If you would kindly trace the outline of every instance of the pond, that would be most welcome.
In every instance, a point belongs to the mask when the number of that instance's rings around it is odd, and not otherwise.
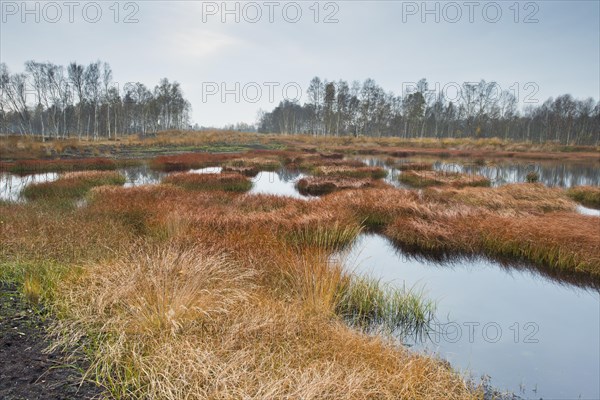
[[[541,182],[548,186],[567,187],[582,185],[600,186],[600,166],[555,162],[525,163],[499,163],[482,166],[473,164],[465,160],[464,164],[442,161],[434,161],[434,169],[484,175],[490,179],[493,187],[510,183],[525,182],[527,173],[534,170],[539,174]],[[253,187],[249,193],[258,193],[275,194],[307,199],[311,197],[301,195],[295,188],[296,182],[307,175],[283,168],[275,172],[264,171],[252,178]],[[21,190],[30,183],[56,180],[58,173],[47,173],[22,176],[4,173],[0,173],[0,200],[18,201]],[[145,165],[118,170],[126,177],[125,187],[153,184],[159,183],[166,173],[154,171]],[[397,178],[401,171],[388,166],[382,158],[375,157],[361,158],[367,165],[384,167],[389,175],[384,179],[388,184],[401,188],[410,188],[399,182]],[[221,167],[209,167],[189,171],[195,173],[217,173],[221,172]],[[579,206],[578,211],[583,214],[600,216],[600,211]],[[415,161],[409,158],[401,162]]]
[[[388,240],[380,236],[367,234],[361,236],[347,257],[348,263],[356,273],[365,274],[396,285],[423,292],[426,297],[437,302],[436,320],[428,338],[421,340],[409,339],[408,344],[418,351],[437,354],[448,361],[456,368],[477,379],[485,374],[491,376],[491,384],[498,389],[510,391],[525,398],[578,399],[600,399],[600,294],[598,289],[561,282],[556,278],[547,277],[530,269],[508,266],[484,259],[462,259],[441,263],[410,257],[394,248]]]
[[[254,177],[250,178],[253,184],[249,193],[254,194],[270,194],[287,196],[305,199],[311,199],[311,196],[305,196],[299,193],[295,186],[296,182],[307,175],[281,168],[279,171],[264,171],[260,172]],[[24,176],[5,173],[0,173],[0,200],[13,201],[21,201],[20,193],[28,184],[53,181],[59,178],[59,173],[49,173],[25,175]],[[167,174],[163,172],[154,171],[145,165],[118,170],[126,178],[125,187],[131,187],[145,185],[158,184]],[[189,172],[201,174],[208,173],[221,173],[221,167],[208,167],[206,168],[190,170]]]
[[[528,162],[524,161],[510,162],[504,161],[492,162],[481,165],[465,160],[461,163],[440,160],[433,162],[433,170],[449,172],[455,172],[486,176],[494,187],[512,183],[526,182],[527,173],[534,172],[538,174],[540,182],[547,186],[567,188],[574,186],[588,185],[595,186],[600,186],[600,164],[586,164],[567,162]],[[398,187],[407,187],[399,182],[397,178],[401,171],[387,165],[384,159],[375,157],[359,159],[371,166],[377,166],[385,168],[388,173],[387,182]],[[416,159],[399,160],[398,163],[420,161]]]

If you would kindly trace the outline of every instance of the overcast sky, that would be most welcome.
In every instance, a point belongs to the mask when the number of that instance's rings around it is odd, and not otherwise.
[[[456,83],[484,80],[497,82],[502,89],[511,89],[521,100],[542,101],[549,97],[569,93],[579,98],[589,97],[600,98],[600,7],[598,1],[477,2],[333,1],[271,1],[261,2],[141,1],[116,3],[112,1],[28,2],[26,13],[21,1],[1,0],[0,61],[7,64],[11,72],[22,72],[24,62],[31,59],[65,65],[71,61],[83,63],[99,60],[108,62],[113,68],[114,80],[120,84],[137,80],[152,88],[164,77],[180,82],[186,97],[192,103],[193,121],[205,126],[220,126],[241,121],[254,123],[259,108],[270,110],[285,96],[294,100],[297,86],[305,93],[310,79],[315,75],[328,80],[363,80],[371,77],[386,90],[400,94],[405,86],[427,77],[431,87],[448,88],[449,98]]]

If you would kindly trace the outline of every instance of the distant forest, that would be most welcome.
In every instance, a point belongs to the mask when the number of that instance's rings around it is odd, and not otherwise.
[[[500,90],[495,82],[464,83],[455,90],[454,101],[448,101],[443,94],[430,90],[428,83],[424,78],[400,97],[386,91],[369,78],[362,83],[355,81],[351,85],[342,80],[329,82],[316,77],[310,83],[307,93],[308,100],[303,106],[296,102],[282,101],[273,111],[261,114],[258,128],[259,132],[290,134],[300,133],[317,135],[390,136],[405,138],[497,138],[536,142],[554,141],[565,144],[588,145],[600,145],[600,103],[591,98],[579,100],[567,94],[534,105],[530,104],[519,110],[517,98],[512,90]]]
[[[427,81],[423,79],[400,95],[385,91],[371,79],[350,84],[343,80],[329,82],[316,77],[310,81],[304,105],[284,99],[273,111],[261,113],[256,129],[264,133],[328,135],[339,136],[391,136],[405,138],[498,138],[534,142],[553,142],[578,145],[600,145],[600,103],[591,98],[579,100],[567,94],[519,109],[518,92],[500,89],[496,82],[487,82],[456,84],[453,99],[442,91],[431,90]],[[53,138],[75,137],[88,139],[115,138],[120,135],[190,129],[191,104],[184,97],[179,83],[163,79],[152,90],[139,82],[125,84],[121,87],[114,83],[110,64],[98,61],[85,65],[74,62],[66,66],[45,62],[27,61],[23,73],[10,73],[6,65],[0,62],[0,133],[31,135]],[[252,125],[238,124],[239,129],[254,130]]]
[[[106,138],[115,138],[119,135],[137,133],[146,133],[172,129],[187,129],[189,125],[190,104],[184,97],[179,83],[162,79],[152,91],[141,83],[128,83],[121,88],[113,82],[111,65],[98,61],[85,66],[74,62],[66,66],[29,61],[25,65],[25,72],[11,74],[5,64],[0,63],[0,133],[36,135],[48,138],[84,137],[89,139]]]

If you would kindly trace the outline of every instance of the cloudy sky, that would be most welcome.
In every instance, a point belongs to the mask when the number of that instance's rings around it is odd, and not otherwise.
[[[310,79],[316,75],[329,80],[363,80],[371,77],[386,90],[399,94],[413,82],[426,77],[432,87],[452,91],[456,84],[481,80],[496,81],[502,89],[512,90],[521,101],[543,101],[548,97],[568,93],[580,98],[600,96],[600,1],[481,1],[434,2],[386,1],[261,1],[253,2],[149,1],[115,2],[111,1],[27,2],[1,0],[0,61],[7,64],[11,72],[22,72],[24,62],[31,59],[65,65],[71,61],[83,63],[100,60],[111,64],[118,85],[139,80],[152,88],[163,77],[180,82],[186,96],[193,105],[193,121],[205,126],[220,126],[241,121],[253,123],[259,109],[271,110],[283,97],[295,99],[298,87],[305,93]]]

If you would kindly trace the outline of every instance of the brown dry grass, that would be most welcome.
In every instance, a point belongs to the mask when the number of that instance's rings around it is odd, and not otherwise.
[[[436,254],[481,254],[496,258],[523,261],[553,270],[596,277],[600,276],[600,244],[597,239],[597,233],[600,229],[600,222],[598,218],[568,213],[551,213],[538,215],[524,214],[500,214],[466,208],[431,219],[422,219],[411,217],[399,218],[386,228],[385,234],[396,243],[407,250]]]
[[[21,194],[25,198],[29,200],[38,200],[42,199],[47,200],[69,201],[84,195],[93,187],[105,185],[123,185],[125,182],[125,177],[114,171],[81,171],[79,172],[72,172],[61,175],[56,181],[36,183],[31,184],[25,187]]]
[[[387,188],[359,190],[351,190],[334,193],[324,197],[322,200],[323,207],[327,209],[337,210],[339,212],[349,212],[359,221],[371,228],[378,228],[386,225],[390,223],[397,217],[403,215],[427,215],[432,207],[438,207],[437,203],[429,202],[424,202],[420,195],[414,191],[404,190],[400,190],[389,187]]]
[[[0,171],[6,171],[18,174],[26,174],[46,172],[77,171],[86,170],[113,170],[125,164],[136,164],[135,160],[123,161],[118,161],[108,158],[84,158],[86,159],[56,160],[20,160],[13,162],[0,162]]]
[[[311,172],[316,176],[333,177],[358,178],[366,178],[377,179],[384,178],[387,174],[384,168],[376,167],[364,167],[334,166],[330,165],[328,166],[321,166],[313,168]]]
[[[490,181],[486,177],[478,175],[441,171],[424,171],[408,170],[399,175],[398,178],[401,182],[416,188],[435,186],[450,186],[460,188],[458,187],[473,186],[490,186]]]
[[[428,199],[447,204],[464,204],[477,207],[481,207],[490,210],[512,210],[519,212],[575,211],[575,205],[565,194],[564,190],[557,188],[549,188],[541,184],[518,183],[506,185],[495,188],[481,188],[467,187],[459,189],[449,188],[434,188],[426,190],[425,195]]]
[[[319,176],[315,177],[309,177],[300,179],[296,185],[300,193],[306,195],[319,196],[341,190],[371,188],[385,186],[380,181],[364,178],[351,178],[324,176]]]
[[[265,292],[254,277],[261,272],[237,264],[234,259],[215,255],[210,247],[203,246],[184,249],[172,245],[153,249],[145,246],[128,256],[113,263],[89,266],[83,274],[61,287],[62,303],[69,312],[69,322],[59,327],[74,337],[93,329],[110,334],[99,343],[93,368],[104,378],[101,382],[117,397],[134,398],[204,399],[209,398],[339,398],[352,399],[375,398],[454,399],[477,398],[460,378],[443,364],[429,358],[412,354],[377,337],[369,337],[352,330],[332,317],[326,300],[331,290],[321,285],[315,287],[312,273],[331,275],[324,262],[318,270],[299,268],[303,265],[314,268],[309,258],[300,255],[297,261],[286,259],[297,266],[282,268],[293,276],[288,279],[290,299],[283,302]]]
[[[417,171],[421,171],[432,170],[433,168],[433,163],[425,162],[406,162],[404,163],[394,163],[393,166],[397,169],[401,171],[406,171],[410,170]]]
[[[578,186],[568,189],[566,193],[569,197],[585,206],[600,209],[600,187],[588,186]]]
[[[152,169],[168,172],[177,171],[184,171],[192,169],[196,169],[217,166],[225,161],[230,160],[236,157],[236,154],[224,154],[202,153],[187,153],[185,154],[156,157],[152,159],[150,165]]]
[[[108,148],[115,152],[132,148],[140,149],[169,148],[174,150],[178,148],[222,146],[274,146],[320,152],[325,155],[334,153],[373,154],[383,154],[404,157],[415,155],[481,158],[479,159],[500,158],[541,159],[598,161],[598,147],[588,146],[565,146],[550,142],[542,144],[512,142],[495,138],[489,139],[405,139],[394,137],[377,138],[373,137],[318,137],[306,135],[277,135],[246,133],[234,131],[205,131],[201,132],[181,131],[167,131],[158,133],[155,137],[141,138],[135,135],[121,137],[117,140],[78,141],[74,139],[56,140],[41,142],[38,138],[14,136],[5,136],[0,139],[0,158],[10,159],[42,158],[61,153],[66,149],[73,151],[85,149],[94,153],[101,152]]]
[[[161,182],[165,184],[170,184],[181,187],[188,190],[204,191],[211,190],[220,190],[230,192],[243,192],[249,190],[252,186],[252,182],[246,177],[237,173],[208,173],[204,174],[190,173],[175,173],[165,177]]]

